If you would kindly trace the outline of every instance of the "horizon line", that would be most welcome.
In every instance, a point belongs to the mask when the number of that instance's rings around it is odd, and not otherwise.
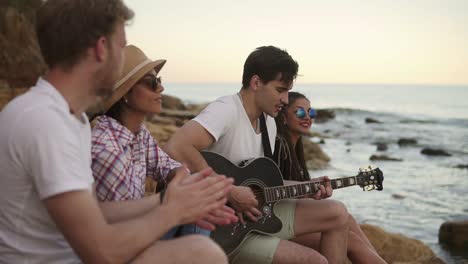
[[[295,82],[295,85],[340,85],[353,86],[357,85],[376,86],[380,86],[378,85],[385,86],[440,86],[463,87],[468,87],[468,83],[453,84],[441,83],[388,83],[368,82],[370,83],[364,82],[352,82],[348,83],[344,82]],[[164,83],[177,84],[238,84],[240,89],[242,82],[228,81],[173,81],[175,82],[169,81]]]

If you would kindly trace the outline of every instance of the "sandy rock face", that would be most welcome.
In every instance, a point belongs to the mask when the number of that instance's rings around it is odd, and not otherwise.
[[[30,1],[29,5],[23,4],[25,8],[21,9],[10,7],[0,7],[0,80],[4,80],[11,87],[28,87],[34,85],[38,77],[46,71],[46,66],[41,55],[34,28],[35,9],[37,8],[41,1]]]
[[[35,84],[38,78],[47,68],[41,55],[34,28],[35,14],[42,1],[38,0],[30,0],[26,1],[8,1],[0,4],[0,110],[11,100],[15,97],[25,92],[29,88],[22,87],[29,87]]]
[[[330,158],[322,149],[319,144],[312,142],[308,139],[307,138],[303,138],[304,150],[304,157],[306,161],[308,169],[312,170],[316,170],[325,168],[328,164],[330,160]]]
[[[439,264],[445,262],[439,259],[429,247],[418,240],[410,238],[400,234],[395,234],[387,232],[381,228],[376,226],[366,224],[362,224],[361,227],[368,238],[381,257],[390,264]]]

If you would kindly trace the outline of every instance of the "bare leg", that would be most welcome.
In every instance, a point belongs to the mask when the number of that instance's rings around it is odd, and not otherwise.
[[[362,240],[360,236],[352,231],[350,231],[348,245],[348,256],[352,263],[363,264],[386,264],[387,262],[380,257],[374,248],[368,246],[366,242]]]
[[[322,264],[326,264],[329,262],[321,254],[316,251],[312,249],[287,240],[281,240],[277,248],[273,257],[273,264],[288,264],[305,263]]]
[[[297,237],[290,240],[291,241],[307,247],[312,248],[319,251],[321,238],[321,233],[317,232],[318,233],[312,233],[300,236]]]
[[[167,264],[186,263],[202,264],[209,263],[228,263],[226,255],[218,245],[207,237],[196,235],[188,235],[180,238],[172,239],[173,240],[158,241],[144,251],[131,262],[133,264],[144,264],[163,263]]]
[[[350,213],[350,231],[354,232],[357,236],[358,235],[361,240],[370,248],[374,251],[375,251],[375,249],[366,236],[353,216]]]
[[[322,200],[302,199],[297,201],[295,216],[295,223],[294,227],[296,236],[299,237],[311,234],[309,233],[321,232],[321,236],[319,248],[320,253],[325,256],[329,263],[334,264],[340,264],[346,262],[347,243],[349,230],[349,215],[344,205],[340,202],[333,200]],[[299,238],[297,242],[302,244]]]
[[[371,263],[382,264],[386,263],[378,254],[368,239],[363,232],[356,220],[350,215],[349,222],[350,220],[350,229],[348,237],[348,241],[347,256],[353,263],[358,264],[362,264]],[[292,241],[311,248],[318,250],[320,245],[321,233],[313,233],[297,237],[291,240]]]

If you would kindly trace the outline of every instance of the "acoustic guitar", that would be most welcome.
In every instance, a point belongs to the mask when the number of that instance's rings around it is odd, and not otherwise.
[[[282,229],[282,224],[279,218],[274,215],[273,207],[276,202],[284,199],[297,198],[315,194],[319,189],[319,185],[324,185],[324,181],[307,182],[291,185],[283,185],[283,178],[279,169],[275,162],[268,158],[264,157],[254,159],[246,164],[242,167],[237,166],[225,158],[215,153],[203,151],[202,155],[207,162],[209,166],[213,168],[216,173],[225,175],[234,178],[234,185],[241,186],[246,186],[252,189],[258,201],[258,208],[262,213],[257,222],[247,221],[244,226],[240,222],[228,225],[219,226],[211,233],[211,237],[229,254],[241,245],[247,234],[254,232],[265,234],[273,234],[278,232]],[[347,177],[330,180],[332,189],[337,189],[357,185],[368,191],[376,189],[380,191],[383,190],[383,172],[378,168],[373,168],[369,166],[367,169],[360,169],[356,176]]]

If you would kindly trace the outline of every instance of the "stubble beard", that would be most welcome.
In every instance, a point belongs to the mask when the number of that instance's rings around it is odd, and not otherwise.
[[[120,73],[118,72],[120,68],[116,65],[115,60],[111,59],[106,64],[102,69],[102,70],[97,72],[95,80],[97,80],[95,86],[95,95],[103,100],[108,99],[112,94],[114,85],[118,80]]]
[[[99,71],[95,73],[94,80],[95,80],[94,84],[94,88],[91,92],[94,99],[94,103],[92,105],[90,109],[93,109],[93,112],[101,112],[104,107],[104,103],[109,99],[112,94],[114,85],[117,81],[118,75],[117,77],[115,64],[110,61],[109,60],[108,64]]]

